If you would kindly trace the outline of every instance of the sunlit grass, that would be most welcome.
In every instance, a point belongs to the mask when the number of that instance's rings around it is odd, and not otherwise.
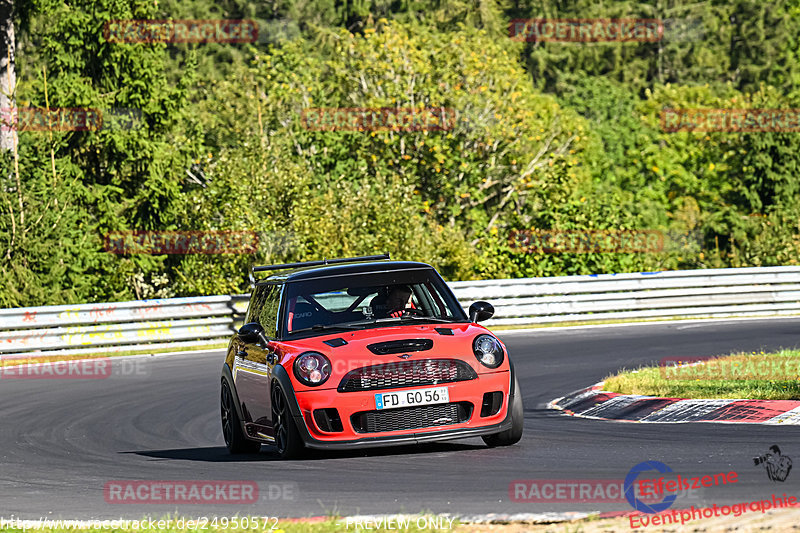
[[[749,399],[794,400],[800,399],[800,350],[785,350],[774,353],[740,353],[714,358],[704,362],[678,367],[663,366],[645,367],[609,376],[605,379],[604,390],[618,393],[677,398],[708,399]]]

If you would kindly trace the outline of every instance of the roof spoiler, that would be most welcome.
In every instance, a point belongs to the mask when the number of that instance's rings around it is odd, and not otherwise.
[[[252,273],[276,270],[309,266],[319,266],[333,264],[345,263],[361,261],[382,260],[390,260],[390,255],[388,252],[381,255],[375,255],[346,258],[326,259],[314,261],[298,262],[285,264],[271,265],[256,266],[252,268]]]

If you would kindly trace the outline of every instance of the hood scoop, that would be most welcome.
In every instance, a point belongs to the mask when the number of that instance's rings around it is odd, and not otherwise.
[[[377,355],[386,355],[429,350],[433,347],[433,341],[430,339],[404,339],[402,340],[391,341],[371,344],[366,347],[372,352]]]
[[[329,346],[334,347],[338,347],[349,344],[343,339],[341,338],[333,338],[335,339],[331,339],[323,341],[323,343]]]

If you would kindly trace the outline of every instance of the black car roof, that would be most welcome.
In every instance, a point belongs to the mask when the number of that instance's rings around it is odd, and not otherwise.
[[[338,264],[310,266],[277,272],[261,280],[257,284],[272,282],[290,282],[336,276],[355,274],[387,272],[407,270],[418,270],[422,269],[435,270],[432,266],[421,262],[403,261],[366,261],[361,262]]]

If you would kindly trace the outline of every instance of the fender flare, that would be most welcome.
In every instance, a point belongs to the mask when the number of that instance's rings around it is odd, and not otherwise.
[[[221,373],[221,382],[226,381],[233,397],[235,409],[242,428],[242,432],[246,434],[244,426],[244,419],[240,402],[233,378],[231,369],[226,361],[223,365]]]
[[[303,419],[291,380],[285,368],[279,364],[272,367],[272,380],[278,382],[287,397],[289,408],[294,419]]]
[[[515,376],[516,378],[514,365],[506,349],[506,355],[508,359],[509,366],[510,382],[509,395],[512,399],[517,395],[516,385],[517,379],[516,381]]]

